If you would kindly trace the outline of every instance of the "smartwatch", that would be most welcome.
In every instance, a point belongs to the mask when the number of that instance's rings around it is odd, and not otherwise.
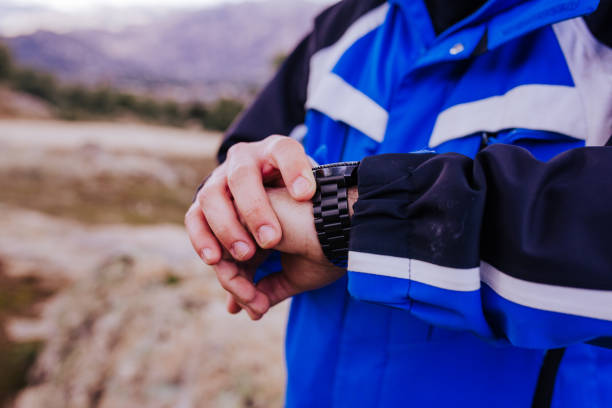
[[[312,168],[317,187],[313,200],[314,222],[320,244],[324,254],[335,266],[347,267],[348,254],[351,226],[351,221],[349,213],[348,192],[349,188],[357,185],[357,172],[360,162],[342,162],[338,163],[328,164]]]

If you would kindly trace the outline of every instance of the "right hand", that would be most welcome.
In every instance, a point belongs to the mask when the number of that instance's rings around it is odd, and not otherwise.
[[[280,221],[283,233],[282,239],[274,249],[281,252],[281,258],[282,270],[265,277],[255,285],[249,288],[245,288],[245,292],[254,298],[253,304],[258,307],[249,306],[245,307],[244,295],[238,296],[229,289],[227,308],[230,313],[237,313],[244,308],[253,319],[258,319],[271,307],[290,297],[303,292],[318,289],[335,281],[346,273],[346,269],[337,267],[330,263],[322,251],[315,228],[312,205],[310,202],[295,202],[285,188],[267,189],[268,196],[274,210]],[[252,279],[258,266],[258,259],[263,260],[267,254],[263,253],[261,257],[257,255],[247,264],[229,266],[224,264],[224,274],[242,275]]]
[[[229,149],[226,162],[216,168],[197,195],[194,203],[186,214],[185,222],[193,247],[207,264],[212,265],[220,262],[223,247],[238,261],[247,261],[255,254],[256,246],[251,237],[255,237],[259,246],[264,249],[273,247],[281,240],[282,234],[279,222],[271,206],[263,185],[273,183],[287,186],[292,198],[298,201],[306,201],[311,199],[316,189],[310,161],[300,143],[293,139],[283,136],[273,135],[259,142],[239,143]],[[241,224],[240,219],[244,220],[248,230]]]
[[[269,202],[264,185],[282,185],[286,186],[292,198],[298,201],[309,201],[315,193],[316,187],[311,168],[311,164],[300,143],[288,137],[275,135],[258,142],[236,144],[229,149],[226,161],[215,170],[198,193],[194,202],[185,216],[185,224],[193,247],[206,264],[220,266],[215,268],[221,284],[226,287],[225,282],[220,277],[222,266],[229,266],[227,261],[221,262],[224,249],[238,262],[248,262],[257,251],[257,245],[261,248],[273,248],[281,241],[282,233],[279,221]],[[245,276],[239,275],[232,279],[235,287],[239,288],[238,292],[245,292],[245,299],[251,299],[253,293],[246,293],[247,288],[252,290],[252,284]],[[247,227],[242,226],[241,219]]]

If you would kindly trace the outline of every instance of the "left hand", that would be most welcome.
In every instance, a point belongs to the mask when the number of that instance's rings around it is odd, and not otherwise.
[[[238,313],[242,308],[246,309],[252,319],[256,320],[265,314],[270,307],[290,297],[303,292],[320,288],[334,282],[345,274],[347,270],[335,266],[328,261],[322,251],[317,237],[312,210],[312,202],[296,202],[284,188],[267,189],[269,200],[280,222],[282,231],[282,240],[273,248],[283,253],[281,255],[282,271],[266,277],[257,284],[245,285],[230,290],[224,281],[226,276],[233,276],[222,272],[232,268],[229,262],[225,261],[220,267],[222,273],[218,273],[219,281],[230,294],[227,307],[230,313]],[[251,263],[248,268],[243,270],[243,276],[252,278],[258,265]],[[239,268],[238,264],[233,264],[233,268]],[[255,257],[263,261],[264,257]],[[253,302],[247,301],[253,298]]]

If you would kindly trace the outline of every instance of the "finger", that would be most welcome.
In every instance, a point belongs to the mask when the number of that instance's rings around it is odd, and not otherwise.
[[[257,290],[253,282],[245,277],[237,264],[229,261],[222,260],[214,268],[219,282],[224,289],[234,296],[238,303],[245,308],[251,317],[257,316],[261,317],[269,308],[269,303],[266,297]]]
[[[242,309],[242,308],[231,294],[227,293],[227,300],[226,305],[227,311],[231,314],[235,314],[239,313]]]
[[[221,249],[218,242],[212,233],[199,206],[198,202],[194,202],[186,214],[184,222],[191,243],[197,254],[201,257],[203,261],[209,265],[213,265],[219,261],[221,257]]]
[[[279,169],[283,181],[288,188],[289,192],[293,198],[299,201],[311,200],[316,190],[316,185],[312,170],[311,162],[306,154],[302,145],[295,140],[284,136],[271,136],[265,140],[270,140],[266,150],[265,158],[272,161],[275,166]]]
[[[232,255],[237,260],[244,261],[250,258],[255,252],[255,246],[249,234],[239,221],[233,202],[222,179],[217,180],[207,183],[199,193],[197,199],[204,215],[206,221],[212,232],[216,238]]]
[[[254,284],[241,275],[239,266],[233,262],[222,260],[216,265],[214,269],[217,275],[218,280],[222,287],[237,299],[240,303],[247,304],[255,298],[256,289]]]
[[[263,293],[267,298],[269,303],[269,307],[272,307],[286,299],[295,295],[299,292],[287,281],[285,274],[283,272],[279,272],[267,276],[260,281],[257,285],[257,289]]]
[[[269,302],[264,294],[258,291],[256,295],[256,300],[255,298],[254,303],[265,305],[265,311],[260,313],[257,309],[248,306],[240,302],[236,299],[234,299],[240,308],[244,309],[252,320],[258,320],[262,318],[269,309]]]
[[[218,279],[221,285],[235,301],[239,308],[240,309],[244,309],[252,320],[259,320],[263,314],[248,305],[248,300],[254,300],[255,296],[255,288],[249,288],[249,282],[239,274],[237,265],[227,261],[223,261],[215,267]]]
[[[258,163],[252,156],[235,154],[228,161],[228,185],[234,200],[234,204],[239,214],[261,248],[270,248],[274,246],[280,241],[282,234],[279,222],[272,208],[263,185],[262,176]]]

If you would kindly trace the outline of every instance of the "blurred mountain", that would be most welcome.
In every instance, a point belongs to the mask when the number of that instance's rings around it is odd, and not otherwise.
[[[166,13],[148,13],[145,21],[118,30],[109,28],[79,29],[66,32],[39,30],[33,33],[7,37],[3,39],[9,47],[18,63],[51,72],[66,82],[92,85],[101,83],[132,90],[174,96],[178,99],[195,98],[206,99],[225,94],[244,93],[262,85],[274,72],[274,57],[288,52],[309,29],[312,19],[322,8],[321,3],[276,0],[265,2],[249,2],[196,10],[173,10]],[[138,9],[123,10],[106,9],[106,19],[112,18],[113,13],[138,13]]]

